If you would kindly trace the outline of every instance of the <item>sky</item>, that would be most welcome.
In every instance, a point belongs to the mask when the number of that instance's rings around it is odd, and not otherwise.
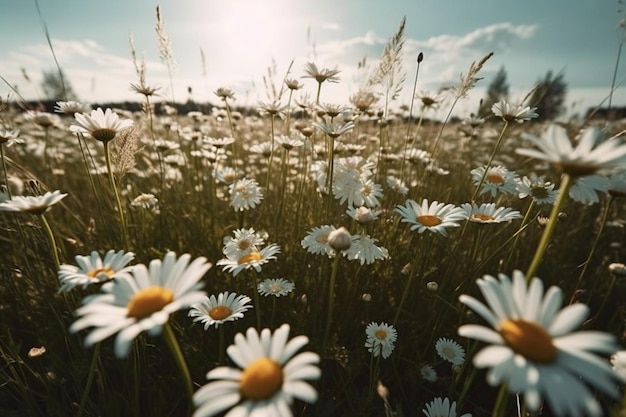
[[[135,1],[39,0],[40,17],[34,0],[1,0],[0,35],[0,75],[26,99],[42,99],[40,84],[42,73],[57,68],[45,35],[44,23],[59,63],[81,101],[92,103],[127,100],[139,101],[143,98],[129,89],[130,84],[139,82],[131,56],[130,38],[131,34],[139,62],[145,59],[147,84],[160,87],[161,100],[220,102],[213,93],[219,87],[232,88],[238,104],[253,106],[269,100],[267,84],[279,86],[290,67],[289,77],[299,79],[306,86],[296,94],[308,94],[314,98],[317,85],[313,79],[302,78],[306,62],[314,62],[320,68],[339,69],[340,83],[322,85],[321,102],[348,104],[349,97],[364,85],[378,63],[382,50],[396,31],[402,18],[406,16],[406,39],[403,49],[403,70],[406,80],[402,93],[391,105],[410,103],[419,51],[425,55],[419,71],[417,92],[431,93],[444,86],[457,84],[472,62],[494,52],[480,74],[484,78],[457,107],[461,116],[476,110],[480,98],[500,67],[505,67],[511,91],[510,101],[521,101],[547,71],[564,72],[568,87],[568,113],[583,112],[602,103],[608,96],[624,31],[619,27],[624,15],[617,0],[229,0],[149,0]],[[161,57],[155,26],[157,4],[160,9],[175,65],[169,68]],[[622,83],[613,94],[613,105],[626,105],[626,59],[620,59],[616,81]],[[13,93],[9,85],[0,79],[0,95],[4,98]]]

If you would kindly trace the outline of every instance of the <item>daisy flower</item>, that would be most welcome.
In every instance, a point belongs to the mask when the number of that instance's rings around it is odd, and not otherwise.
[[[381,213],[381,210],[373,210],[364,206],[359,207],[352,207],[348,208],[346,212],[350,217],[356,221],[361,224],[368,224],[373,221],[378,219]]]
[[[453,340],[445,338],[441,338],[436,341],[435,347],[437,354],[443,359],[449,362],[453,365],[462,365],[465,361],[465,352],[462,346]]]
[[[595,128],[588,128],[583,131],[576,147],[573,146],[564,128],[557,125],[550,125],[542,138],[527,134],[523,137],[539,148],[538,150],[518,148],[516,153],[553,163],[565,173],[574,176],[588,175],[622,167],[626,162],[626,144],[622,143],[616,136],[602,141],[603,133]]]
[[[424,364],[420,369],[420,374],[423,379],[429,382],[436,382],[438,378],[438,376],[435,370],[432,366],[428,364]]]
[[[278,135],[275,139],[278,144],[284,149],[288,151],[289,151],[297,147],[300,147],[304,145],[304,141],[300,139],[287,136],[283,135]]]
[[[130,127],[134,124],[132,120],[128,119],[122,119],[108,107],[104,112],[100,107],[96,110],[92,110],[90,114],[82,113],[74,113],[75,123],[69,127],[72,132],[84,134],[90,136],[95,139],[102,142],[108,142],[114,139],[118,133]]]
[[[515,172],[509,171],[503,166],[495,166],[488,168],[484,166],[471,170],[472,180],[475,186],[477,186],[482,182],[482,187],[480,191],[480,195],[489,192],[493,198],[499,192],[505,194],[512,194],[516,192],[516,182],[519,178]]]
[[[511,208],[496,207],[495,203],[484,203],[479,206],[476,204],[465,203],[460,206],[463,209],[470,221],[480,223],[497,223],[508,222],[514,219],[523,218],[520,212]]]
[[[569,189],[569,195],[573,200],[586,205],[591,205],[599,202],[600,194],[604,194],[608,192],[610,183],[608,178],[602,175],[587,175],[585,176],[577,177],[572,185]]]
[[[400,205],[396,206],[396,211],[403,217],[401,221],[412,224],[410,230],[417,230],[420,234],[427,230],[447,236],[446,228],[451,227],[457,227],[461,226],[457,222],[467,219],[467,215],[464,210],[451,204],[440,203],[434,200],[430,205],[428,199],[423,199],[421,205],[410,199],[406,201],[406,206]]]
[[[422,410],[424,414],[428,417],[457,417],[456,407],[456,403],[454,400],[451,404],[448,398],[443,399],[439,397],[430,402],[426,404],[426,408]],[[461,417],[472,417],[470,413],[467,413],[460,416]]]
[[[262,266],[272,260],[278,259],[274,255],[280,252],[280,247],[275,244],[271,244],[259,250],[257,248],[244,254],[235,252],[226,254],[226,258],[221,259],[215,263],[219,266],[223,266],[223,271],[232,273],[233,277],[237,276],[241,271],[253,268],[258,272],[262,271]]]
[[[133,199],[133,201],[129,204],[134,207],[140,207],[146,209],[151,209],[156,207],[158,203],[158,199],[152,194],[141,193],[140,195]]]
[[[206,297],[200,303],[192,305],[187,316],[194,318],[193,322],[199,322],[204,324],[204,330],[208,330],[213,324],[217,329],[219,325],[229,321],[234,321],[243,317],[245,312],[253,306],[248,304],[252,301],[248,296],[240,295],[226,291],[218,294],[217,298],[213,295]]]
[[[556,201],[558,190],[554,190],[555,185],[550,182],[546,182],[543,177],[539,177],[534,173],[529,176],[531,177],[524,176],[521,180],[517,179],[516,189],[519,198],[522,199],[530,196],[537,205],[552,204]]]
[[[50,209],[50,208],[68,195],[58,190],[51,192],[47,192],[43,195],[39,196],[15,196],[1,203],[0,204],[0,211],[17,212],[27,212],[35,215],[39,215],[44,213]]]
[[[492,111],[495,116],[501,117],[504,121],[511,122],[516,121],[514,122],[522,123],[538,117],[536,111],[536,107],[531,108],[528,106],[523,107],[522,105],[513,105],[505,100],[501,100],[492,106]]]
[[[103,260],[97,251],[92,251],[90,256],[77,255],[75,259],[77,266],[65,264],[61,265],[57,275],[61,286],[59,293],[71,291],[75,286],[80,286],[84,289],[91,284],[107,282],[115,278],[119,275],[130,271],[133,266],[127,266],[134,258],[134,253],[129,252],[109,250]]]
[[[54,111],[57,113],[69,114],[73,115],[73,114],[78,112],[82,113],[90,110],[90,105],[86,104],[75,101],[57,101],[54,107]]]
[[[344,134],[353,130],[354,126],[354,122],[350,121],[345,123],[338,121],[331,122],[326,122],[320,123],[314,122],[311,124],[327,135],[332,138],[335,139]]]
[[[362,266],[365,262],[369,265],[373,263],[377,260],[383,260],[389,258],[388,250],[381,246],[380,247],[376,245],[377,239],[372,238],[368,235],[353,235],[350,247],[344,251],[344,256],[351,260],[358,260]]]
[[[23,143],[23,140],[19,139],[20,130],[10,130],[0,126],[0,146],[5,145],[9,147],[17,143]]]
[[[337,229],[333,226],[326,225],[318,227],[313,227],[301,242],[301,246],[310,253],[320,255],[326,255],[329,257],[334,257],[335,253],[334,249],[328,244],[328,238],[329,234]]]
[[[242,179],[233,183],[229,186],[230,204],[236,211],[242,211],[254,208],[259,204],[263,198],[263,194],[261,189],[255,179]]]
[[[394,176],[388,176],[387,179],[387,184],[389,188],[390,188],[397,193],[402,195],[406,195],[409,191],[407,186],[406,185],[401,179],[393,177]]]
[[[617,388],[618,377],[606,361],[599,358],[595,353],[611,354],[617,351],[618,347],[612,335],[597,331],[573,331],[585,321],[590,309],[584,304],[576,303],[559,310],[563,300],[563,293],[560,288],[553,286],[544,293],[544,285],[540,279],[534,277],[528,286],[522,272],[514,270],[512,282],[505,274],[499,274],[499,279],[487,275],[476,281],[487,303],[487,305],[468,295],[460,295],[459,300],[486,320],[490,326],[470,325],[461,326],[458,331],[461,336],[479,340],[491,344],[474,355],[473,363],[478,368],[490,368],[487,374],[487,382],[493,386],[505,383],[510,393],[523,393],[526,405],[531,412],[539,410],[543,396],[556,416],[579,415],[602,416],[602,409],[585,382],[616,399],[619,395]]]
[[[613,354],[610,359],[611,364],[615,372],[621,377],[624,382],[626,382],[626,350],[622,350]]]
[[[266,279],[258,284],[258,291],[260,295],[267,296],[272,295],[278,297],[285,296],[290,293],[295,289],[295,284],[282,278],[278,278],[276,279]]]
[[[293,417],[290,408],[296,398],[312,404],[317,400],[317,392],[307,381],[320,379],[321,372],[317,365],[321,359],[317,354],[310,352],[295,353],[308,343],[308,338],[302,335],[288,340],[290,328],[288,324],[284,324],[272,334],[269,329],[263,329],[260,334],[253,328],[248,329],[245,336],[240,332],[235,336],[234,343],[227,348],[228,355],[239,368],[219,367],[207,372],[207,379],[216,380],[205,385],[194,394],[193,399],[196,409],[192,417],[211,417],[231,408],[227,415],[234,416],[266,415],[280,417]]]
[[[264,246],[265,240],[261,235],[261,233],[257,232],[252,228],[247,229],[237,229],[233,231],[233,237],[228,236],[223,239],[223,254],[227,256],[242,256],[254,251],[258,251],[258,247]]]
[[[397,338],[397,332],[394,326],[383,323],[372,322],[367,326],[366,331],[367,339],[364,346],[376,357],[381,356],[386,359],[390,356],[394,349]]]
[[[163,325],[167,323],[170,314],[202,301],[206,294],[199,289],[204,285],[199,281],[212,265],[202,256],[190,262],[191,255],[185,254],[177,258],[175,253],[169,251],[162,260],[158,259],[152,260],[147,268],[144,264],[135,265],[129,273],[117,276],[110,286],[103,287],[104,293],[86,297],[83,301],[83,306],[77,309],[75,313],[79,318],[70,326],[70,332],[74,333],[87,328],[94,328],[86,337],[84,342],[87,347],[99,342],[112,335],[117,333],[114,346],[115,355],[119,358],[127,357],[133,339],[141,332],[146,331],[153,336],[161,333]]]
[[[304,70],[306,74],[301,78],[312,78],[316,80],[320,84],[325,81],[327,81],[330,83],[335,83],[339,82],[340,77],[336,76],[341,72],[337,68],[333,69],[328,69],[324,68],[319,70],[315,63],[309,62],[305,66]]]

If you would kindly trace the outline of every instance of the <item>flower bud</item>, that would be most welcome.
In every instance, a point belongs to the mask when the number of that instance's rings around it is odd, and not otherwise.
[[[426,286],[428,290],[432,292],[436,292],[438,289],[438,283],[433,281],[429,282],[428,282]]]
[[[331,232],[328,236],[328,244],[335,250],[339,252],[344,251],[350,248],[352,242],[352,238],[350,234],[344,226]]]

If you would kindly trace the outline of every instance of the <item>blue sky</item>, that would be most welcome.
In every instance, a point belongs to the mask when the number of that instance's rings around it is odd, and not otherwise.
[[[252,105],[267,98],[263,78],[274,61],[279,82],[293,59],[290,77],[302,77],[305,63],[311,61],[322,67],[341,69],[341,83],[323,86],[322,101],[345,104],[375,66],[386,42],[393,35],[403,15],[407,18],[404,68],[408,80],[398,104],[407,103],[412,89],[417,53],[425,53],[417,91],[433,91],[445,84],[455,83],[471,63],[491,51],[496,52],[482,72],[484,79],[460,108],[460,112],[468,112],[475,108],[478,99],[500,66],[506,67],[513,100],[520,100],[548,70],[563,71],[570,88],[569,102],[582,109],[599,104],[609,92],[620,39],[619,23],[625,13],[618,13],[617,0],[341,0],[262,0],[195,0],[127,1],[40,0],[40,7],[60,63],[81,99],[90,102],[141,98],[129,90],[129,84],[137,81],[131,59],[128,35],[132,32],[139,57],[145,56],[148,84],[161,86],[163,94],[172,97],[167,69],[160,59],[155,29],[155,7],[159,3],[177,65],[173,73],[174,97],[179,101],[188,99],[187,87],[191,87],[194,100],[218,102],[212,92],[222,86],[233,88],[240,103]],[[34,2],[26,0],[4,0],[0,23],[0,72],[26,99],[41,98],[39,82],[43,70],[54,69],[54,64]],[[625,84],[614,93],[614,103],[626,106],[626,88]],[[302,79],[307,92],[315,94],[314,80]],[[622,59],[617,81],[626,76],[626,63]],[[359,71],[356,64],[366,56],[367,71]],[[11,90],[2,82],[0,93],[4,98]],[[24,79],[23,68],[31,81]],[[203,67],[201,52],[206,59]]]

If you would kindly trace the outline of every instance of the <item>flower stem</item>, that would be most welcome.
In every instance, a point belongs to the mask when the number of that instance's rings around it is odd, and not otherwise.
[[[507,394],[508,394],[507,389],[507,384],[503,383],[500,388],[492,413],[492,417],[501,417],[505,415],[506,410]]]
[[[568,195],[569,189],[572,184],[572,178],[568,173],[563,173],[559,194],[550,214],[548,223],[545,228],[532,261],[526,273],[526,279],[528,283],[536,273],[543,256],[556,227],[556,224],[558,220],[558,215]]]
[[[57,272],[60,268],[60,263],[57,251],[57,248],[53,232],[43,213],[39,215],[39,216],[49,241],[51,248],[55,265]]]
[[[257,329],[259,332],[261,329],[261,312],[260,299],[258,290],[258,286],[257,277],[255,273],[253,284],[253,288],[252,291],[254,295],[254,301],[255,305],[254,308],[256,313]]]
[[[609,194],[609,199],[603,212],[599,230],[596,234],[592,247],[585,261],[584,261],[582,269],[578,278],[577,283],[575,288],[579,288],[580,285],[594,254],[604,229],[605,224],[606,224],[612,203],[614,201],[613,197]]]
[[[328,306],[326,327],[324,332],[323,347],[324,351],[327,349],[331,326],[332,325],[334,302],[334,291],[336,280],[337,271],[341,256],[341,253],[336,253],[332,264],[330,282],[329,289]]]
[[[172,328],[169,323],[165,323],[163,327],[163,332],[165,340],[183,377],[186,391],[190,405],[191,405],[193,396],[193,387],[190,373],[185,360],[181,349]]]
[[[130,247],[126,227],[123,208],[121,202],[115,181],[111,163],[109,143],[104,141],[105,158],[108,174],[110,185],[114,193],[118,209],[121,232],[122,232],[123,242],[125,249],[130,250]]]
[[[0,145],[0,159],[2,159],[2,163],[4,174],[7,193],[10,200],[12,197],[9,184],[7,170],[6,163],[4,155],[3,147],[4,146]]]
[[[92,355],[92,358],[88,375],[84,390],[80,402],[79,409],[75,417],[80,417],[83,413],[91,388],[97,365],[100,353],[100,343],[97,343],[94,348]]]
[[[504,136],[504,134],[508,126],[508,121],[505,121],[492,153],[483,173],[481,179],[474,192],[471,199],[471,204],[473,204],[476,198],[480,192],[492,163],[502,143]]]

